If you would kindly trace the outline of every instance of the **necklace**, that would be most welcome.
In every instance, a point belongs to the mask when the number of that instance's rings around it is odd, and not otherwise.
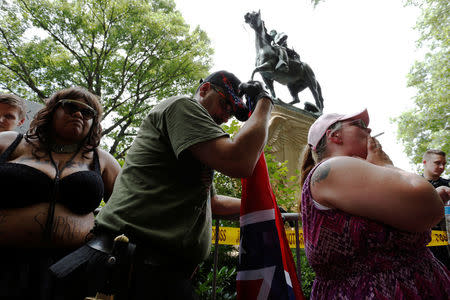
[[[60,196],[59,191],[59,185],[60,177],[64,169],[70,165],[78,153],[78,149],[78,145],[74,144],[77,146],[76,150],[72,152],[74,153],[68,161],[63,165],[60,170],[58,166],[54,160],[50,150],[49,154],[50,160],[55,169],[56,172],[54,180],[53,191],[52,197],[50,199],[47,216],[46,224],[43,231],[43,237],[45,241],[50,241],[51,239],[53,228],[54,219],[55,205]],[[70,153],[70,152],[56,152],[59,153]],[[66,145],[59,145],[59,146],[63,146],[62,149]],[[74,146],[72,145],[67,145],[68,146]],[[57,151],[51,150],[55,152]]]
[[[76,152],[79,148],[79,144],[71,144],[67,145],[61,144],[51,144],[50,146],[50,150],[55,153],[72,153]]]

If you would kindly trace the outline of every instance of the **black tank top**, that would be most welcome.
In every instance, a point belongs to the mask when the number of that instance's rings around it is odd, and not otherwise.
[[[54,186],[54,179],[49,177],[40,170],[24,164],[7,162],[11,154],[16,148],[24,135],[19,134],[15,140],[0,156],[0,190],[2,195],[0,202],[0,209],[17,208],[25,207],[40,203],[48,203],[52,197]],[[65,206],[71,211],[76,214],[85,214],[94,211],[99,205],[103,197],[104,189],[103,181],[101,176],[98,152],[94,148],[93,157],[93,170],[81,171],[76,172],[64,177],[59,180],[59,196],[57,202]]]

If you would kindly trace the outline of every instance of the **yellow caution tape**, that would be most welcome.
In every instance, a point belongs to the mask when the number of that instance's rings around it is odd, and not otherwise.
[[[219,227],[219,238],[218,243],[224,245],[239,245],[240,241],[240,228],[230,227]],[[212,231],[212,241],[213,245],[215,243],[216,235],[216,228],[217,227],[213,226]]]
[[[219,244],[224,245],[239,245],[240,237],[240,228],[230,227],[219,227]],[[439,231],[433,230],[431,235],[432,239],[430,243],[426,246],[443,246],[448,245],[447,238],[447,233],[444,231]],[[286,235],[287,239],[291,248],[296,248],[295,241],[296,241],[295,234],[295,230],[291,229],[286,229]],[[303,235],[302,228],[299,231],[299,242],[300,248],[304,248]],[[212,231],[212,243],[215,244],[215,233],[216,229],[214,225]]]
[[[448,242],[447,232],[445,231],[432,230],[431,238],[432,238],[431,242],[426,246],[442,246],[449,245]]]

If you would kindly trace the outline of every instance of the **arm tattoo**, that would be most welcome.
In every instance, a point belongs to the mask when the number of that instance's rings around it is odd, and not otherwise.
[[[327,164],[323,164],[317,168],[314,173],[311,180],[313,186],[316,183],[318,183],[323,180],[326,179],[330,171],[330,166]]]

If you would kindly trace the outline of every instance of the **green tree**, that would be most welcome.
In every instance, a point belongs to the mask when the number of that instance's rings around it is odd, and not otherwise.
[[[101,97],[104,110],[103,133],[107,138],[104,143],[109,145],[109,151],[119,158],[123,157],[130,145],[142,120],[154,104],[167,96],[180,93],[191,93],[199,78],[203,77],[209,69],[212,51],[207,34],[198,27],[191,31],[178,11],[173,0],[13,0],[0,2],[0,89],[15,93],[24,97],[40,102],[57,90],[72,86],[82,86]]]
[[[314,6],[315,7],[321,2],[326,1],[324,0],[311,0],[311,2]]]
[[[266,146],[265,151],[266,164],[267,164],[270,181],[271,186],[274,194],[277,200],[278,205],[285,209],[288,212],[298,212],[297,205],[299,194],[300,187],[299,184],[298,170],[296,170],[297,175],[293,176],[288,176],[288,169],[287,165],[288,161],[280,162],[277,160],[270,147]]]
[[[420,34],[420,38],[417,43],[418,47],[427,50],[423,60],[415,62],[408,76],[408,86],[416,88],[417,93],[414,99],[415,107],[399,116],[396,120],[398,127],[398,138],[402,143],[408,156],[420,168],[423,154],[427,149],[434,148],[440,149],[450,154],[450,47],[450,3],[445,0],[408,0],[406,4],[420,7],[422,12],[416,24],[416,28]],[[449,170],[447,166],[447,175]]]

